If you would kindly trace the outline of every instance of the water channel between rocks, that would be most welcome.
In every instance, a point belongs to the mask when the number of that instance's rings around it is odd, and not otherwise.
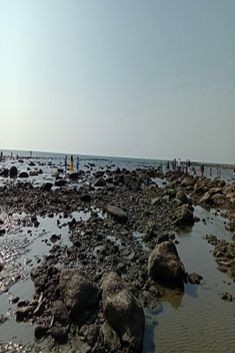
[[[177,233],[176,238],[179,242],[177,249],[180,257],[188,273],[196,272],[203,276],[203,282],[199,285],[185,284],[184,293],[164,289],[160,290],[163,294],[160,307],[154,312],[146,310],[147,326],[145,337],[144,352],[171,353],[231,353],[235,352],[235,306],[234,302],[225,302],[220,298],[220,294],[227,291],[235,297],[235,284],[231,281],[227,275],[217,270],[217,266],[212,254],[213,248],[203,237],[207,234],[213,234],[220,238],[231,242],[231,234],[225,230],[224,219],[219,216],[215,216],[213,211],[211,212],[205,210],[200,207],[195,207],[195,215],[202,219],[206,219],[206,225],[201,222],[195,224],[193,228],[188,232]]]
[[[179,242],[177,249],[180,257],[188,273],[196,272],[203,276],[203,281],[199,286],[186,284],[183,292],[168,290],[164,288],[159,288],[162,295],[159,306],[154,310],[145,310],[146,318],[146,328],[143,353],[187,353],[191,352],[210,353],[234,353],[235,341],[235,307],[234,302],[226,302],[220,299],[220,293],[227,291],[235,297],[235,285],[226,275],[217,270],[217,266],[211,252],[213,248],[203,237],[208,233],[231,242],[231,234],[225,230],[224,219],[213,211],[209,212],[199,207],[195,207],[195,215],[201,219],[206,219],[206,225],[201,221],[197,223],[187,232],[180,232],[175,236]],[[17,260],[24,268],[29,273],[33,265],[36,265],[38,258],[48,254],[50,248],[44,240],[50,238],[51,234],[57,233],[62,235],[60,245],[71,246],[68,236],[68,225],[63,225],[66,220],[60,217],[61,226],[58,230],[57,223],[58,217],[50,218],[39,218],[40,223],[39,228],[25,227],[22,233],[9,236],[9,242],[11,237],[21,237],[29,240],[28,251]],[[13,315],[14,305],[9,304],[9,298],[7,293],[3,293],[0,297],[0,314],[9,313],[9,319],[0,326],[0,347],[10,341],[28,345],[34,343],[34,327],[28,323],[17,323]],[[17,283],[10,287],[9,292],[23,299],[26,298],[31,299],[34,292],[33,284],[26,274],[24,281]],[[84,212],[77,212],[73,217],[84,220],[88,219],[91,214]],[[132,234],[135,241],[142,242],[141,233],[136,232]],[[110,241],[118,242],[117,246],[121,246],[118,239],[108,236]],[[148,247],[143,243],[144,249],[148,252]],[[44,342],[39,348],[46,346]],[[33,231],[28,234],[28,230]]]

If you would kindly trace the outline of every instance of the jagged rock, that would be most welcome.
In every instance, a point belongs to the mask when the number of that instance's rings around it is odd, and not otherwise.
[[[110,203],[107,207],[108,214],[109,212],[112,216],[118,220],[123,221],[127,221],[128,217],[127,218],[127,213],[123,210],[120,208],[116,206],[110,205]]]
[[[179,257],[175,246],[173,242],[166,241],[157,245],[151,253],[148,260],[148,274],[153,280],[158,281],[158,280],[163,281],[169,284],[173,282],[182,282],[185,276],[185,271],[184,266]]]
[[[124,281],[115,273],[112,272],[107,275],[102,284],[102,306],[103,304],[104,317],[106,321],[102,328],[105,338],[106,346],[107,344],[112,352],[118,351],[121,347],[125,347],[126,351],[131,352],[142,352],[142,347],[144,334],[145,320],[143,308],[141,306],[128,288]]]

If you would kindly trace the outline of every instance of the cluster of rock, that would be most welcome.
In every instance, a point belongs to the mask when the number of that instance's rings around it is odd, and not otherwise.
[[[67,269],[60,271],[53,267],[48,268],[50,269],[38,268],[32,271],[32,276],[34,281],[36,293],[34,300],[31,302],[22,301],[18,302],[16,313],[17,320],[33,319],[39,323],[35,329],[35,336],[39,339],[46,335],[50,335],[59,343],[64,343],[68,338],[75,327],[79,334],[79,339],[86,342],[86,350],[92,352],[141,352],[143,343],[145,320],[144,312],[141,305],[132,293],[123,279],[113,272],[109,273],[102,280],[100,288],[83,273],[77,269]]]
[[[155,171],[131,171],[117,169],[95,172],[92,185],[84,185],[78,190],[65,187],[66,181],[58,178],[55,183],[45,183],[39,188],[33,188],[30,183],[19,184],[8,188],[2,188],[0,197],[3,204],[10,209],[14,199],[14,207],[33,214],[32,221],[34,225],[39,226],[36,214],[52,216],[62,211],[65,218],[75,211],[86,209],[91,211],[91,218],[85,222],[72,219],[67,224],[70,230],[70,239],[73,245],[65,249],[55,244],[60,238],[54,235],[49,240],[54,244],[43,265],[31,271],[35,287],[35,296],[32,302],[20,301],[17,305],[16,316],[18,320],[32,319],[37,325],[35,332],[37,339],[49,334],[58,342],[64,342],[77,331],[86,352],[142,352],[145,323],[143,305],[151,305],[159,295],[154,283],[160,283],[170,287],[175,286],[181,288],[186,281],[198,285],[203,278],[195,273],[188,275],[178,254],[174,241],[174,231],[180,227],[190,227],[197,221],[192,204],[198,203],[205,206],[222,206],[229,201],[233,206],[235,191],[235,187],[220,181],[210,181],[204,178],[181,175],[171,172],[167,174],[168,185],[162,189],[155,184],[143,186],[143,179]],[[215,249],[214,253],[221,269],[234,278],[234,246],[214,239]],[[134,230],[144,233],[143,240],[149,246],[147,251],[132,238]],[[111,235],[117,235],[122,244],[122,248],[107,238]],[[100,209],[105,215],[102,219],[94,209]],[[57,264],[63,265],[62,269],[58,270]],[[76,266],[80,268],[67,269]],[[232,212],[230,218],[232,224]]]

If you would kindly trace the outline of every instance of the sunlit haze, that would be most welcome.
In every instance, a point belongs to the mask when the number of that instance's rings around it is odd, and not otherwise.
[[[84,154],[152,158],[156,159],[189,158],[193,160],[235,163],[235,39],[235,1],[231,0],[141,0],[39,0],[0,0],[0,148],[62,152]]]

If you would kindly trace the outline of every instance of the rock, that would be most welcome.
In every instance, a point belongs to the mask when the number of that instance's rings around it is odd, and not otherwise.
[[[62,187],[66,185],[67,183],[68,182],[64,179],[60,179],[55,181],[55,186],[60,187]]]
[[[184,204],[188,203],[188,200],[186,195],[182,190],[178,190],[180,191],[177,191],[176,195],[176,199],[178,200],[183,204]]]
[[[51,176],[52,174],[52,177],[58,178],[60,173],[58,170],[53,170]]]
[[[6,168],[5,167],[1,173],[1,176],[5,178],[7,178],[9,175],[9,169]]]
[[[37,171],[30,171],[29,174],[31,176],[38,176],[39,174],[39,172]]]
[[[91,195],[87,193],[86,194],[82,194],[81,197],[81,201],[88,202],[92,201],[91,200]]]
[[[173,223],[176,225],[181,226],[187,225],[190,226],[194,224],[194,220],[193,213],[190,207],[190,206],[184,204],[180,207],[176,209],[175,216],[176,219],[175,220]]]
[[[106,186],[106,180],[105,179],[101,177],[102,178],[100,178],[95,182],[94,186],[97,187],[102,187]]]
[[[165,241],[169,241],[169,233],[167,232],[163,232],[159,234],[158,234],[157,238],[157,242],[158,244],[163,242]]]
[[[0,325],[7,321],[7,319],[8,319],[6,315],[0,314]]]
[[[211,198],[212,202],[216,205],[220,205],[224,203],[225,199],[224,195],[220,194],[221,193],[218,193],[214,194]]]
[[[28,178],[29,176],[29,174],[28,173],[23,171],[23,173],[22,171],[19,175],[19,178]]]
[[[199,203],[204,204],[202,203],[210,204],[212,202],[211,199],[211,195],[210,191],[207,191],[204,195],[200,200]]]
[[[35,333],[34,331],[35,337],[35,338],[39,340],[44,337],[47,333],[48,332],[48,328],[47,326],[39,325],[35,327]]]
[[[148,221],[145,227],[145,239],[147,240],[151,239],[155,237],[157,237],[158,233],[157,235],[157,225],[155,221],[153,220],[149,220],[151,221]]]
[[[17,307],[15,314],[16,316],[16,320],[18,321],[22,321],[29,318],[30,317],[31,317],[34,310],[34,307],[30,305],[25,306],[21,307],[22,306]]]
[[[160,280],[168,284],[173,284],[178,282],[182,282],[185,276],[185,271],[184,266],[179,257],[175,246],[173,242],[166,241],[157,245],[151,253],[148,260],[148,274],[150,278],[156,281]]]
[[[50,191],[53,186],[53,184],[49,182],[45,182],[47,183],[42,184],[41,188],[43,192],[44,191]]]
[[[4,263],[0,262],[0,273],[2,271],[4,267]]]
[[[200,282],[203,278],[203,277],[196,273],[191,273],[193,274],[189,274],[188,277],[188,282],[192,284],[200,284]]]
[[[144,336],[145,320],[144,312],[142,307],[123,281],[116,273],[112,272],[107,275],[102,284],[102,302],[104,314],[104,317],[106,321],[102,328],[106,344],[114,351],[118,351],[120,347],[125,348],[125,352],[142,352],[143,338]]]
[[[50,238],[50,241],[53,243],[61,239],[61,235],[53,234],[52,235]]]
[[[123,210],[120,208],[116,206],[110,205],[110,203],[107,207],[107,209],[108,213],[109,213],[116,219],[120,221],[124,221],[123,222],[127,221],[128,217],[127,218],[127,213]]]
[[[61,300],[58,300],[54,302],[53,306],[52,313],[54,316],[55,321],[59,322],[63,324],[68,324],[69,320],[69,314],[68,310],[66,306]]]
[[[70,313],[71,319],[76,322],[82,320],[87,311],[91,311],[96,309],[99,301],[98,296],[98,289],[95,284],[90,281],[89,278],[76,269],[68,269],[62,271],[60,275],[59,286],[60,292],[63,298],[63,300],[67,308]]]
[[[3,236],[5,234],[6,230],[3,228],[1,228],[0,231],[0,236]]]
[[[79,174],[80,173],[75,172],[70,174],[69,173],[69,178],[73,181],[74,181],[78,180]]]
[[[68,338],[68,329],[64,327],[53,327],[48,330],[48,331],[51,336],[55,339],[55,341],[61,344],[67,343],[66,342]]]
[[[18,171],[16,166],[12,166],[9,171],[10,178],[14,178],[17,177]]]
[[[227,292],[225,292],[221,295],[221,299],[227,301],[231,301],[229,302],[233,301],[233,298],[231,294]]]

